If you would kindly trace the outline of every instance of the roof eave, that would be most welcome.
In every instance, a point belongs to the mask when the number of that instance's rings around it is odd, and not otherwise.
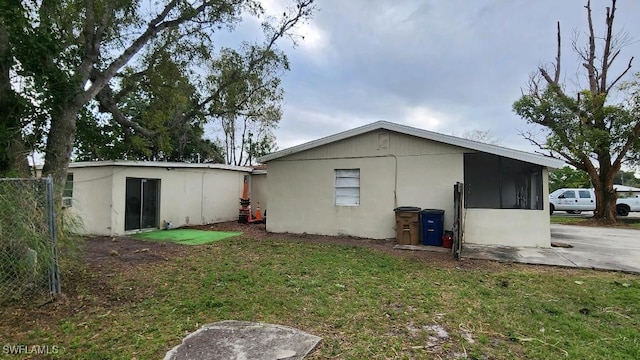
[[[292,147],[261,157],[257,159],[260,163],[264,163],[317,147],[376,130],[388,130],[429,140],[436,141],[472,150],[503,156],[552,168],[558,168],[565,165],[564,161],[554,158],[530,153],[494,145],[487,144],[443,134],[393,123],[386,121],[378,121],[360,127],[335,134]]]

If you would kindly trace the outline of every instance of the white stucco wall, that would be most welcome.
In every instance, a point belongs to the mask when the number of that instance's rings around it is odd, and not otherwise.
[[[395,216],[393,209],[398,206],[417,206],[423,208],[445,209],[445,229],[451,229],[453,221],[453,184],[463,179],[463,162],[462,149],[439,143],[424,141],[414,137],[385,131],[389,136],[388,148],[380,148],[378,132],[373,132],[353,138],[269,162],[267,179],[269,206],[267,230],[275,232],[309,233],[331,235],[347,235],[379,239],[395,237]],[[360,169],[360,207],[335,206],[335,169]]]
[[[346,159],[284,162],[278,161],[270,162],[267,179],[269,209],[268,207],[267,227],[268,231],[277,232],[307,233],[331,235],[347,235],[374,238],[384,238],[393,237],[394,219],[393,215],[394,197],[394,176],[379,176],[383,174],[394,174],[394,158],[388,158]],[[335,169],[349,169],[360,168],[360,207],[334,206],[334,193]]]
[[[259,174],[252,174],[250,180],[250,196],[252,209],[252,213],[256,214],[255,213],[257,207],[259,203],[263,215],[267,209],[268,202],[267,201],[267,173],[261,173]]]
[[[549,216],[548,212],[533,210],[495,209],[466,209],[464,243],[475,244],[484,244],[518,246],[539,247],[550,247],[550,239]]]
[[[68,171],[73,174],[73,192],[72,207],[65,209],[75,216],[80,219],[82,228],[77,230],[83,233],[90,234],[99,234],[110,235],[112,206],[112,179],[113,167],[94,167],[90,168],[72,168]]]

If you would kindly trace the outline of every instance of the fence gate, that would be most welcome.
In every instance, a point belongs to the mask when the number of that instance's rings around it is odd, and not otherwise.
[[[60,277],[58,266],[56,228],[53,181],[51,177],[35,179],[0,179],[0,304],[11,300],[28,299],[36,302],[47,301],[51,299],[53,294],[59,294],[61,290]]]
[[[452,250],[453,256],[457,259],[459,259],[461,255],[462,243],[462,236],[464,227],[463,218],[463,201],[464,187],[463,183],[457,182],[454,186],[454,211],[453,234],[453,243]]]

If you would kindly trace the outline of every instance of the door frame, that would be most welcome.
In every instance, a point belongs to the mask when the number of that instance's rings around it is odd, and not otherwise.
[[[159,219],[160,219],[161,183],[161,179],[154,178],[132,177],[125,177],[125,193],[124,230],[127,231],[138,231],[148,229],[158,228],[160,223]],[[137,227],[127,228],[127,217],[130,206],[127,197],[129,186],[129,180],[138,180],[140,190],[139,199],[140,205],[138,211],[138,222]],[[155,220],[153,226],[143,226],[144,220],[145,201],[149,202],[149,197],[145,194],[144,183],[157,182],[155,198]]]

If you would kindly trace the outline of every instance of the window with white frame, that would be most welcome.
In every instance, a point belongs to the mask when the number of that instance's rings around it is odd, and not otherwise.
[[[360,206],[360,169],[335,169],[335,206]]]

